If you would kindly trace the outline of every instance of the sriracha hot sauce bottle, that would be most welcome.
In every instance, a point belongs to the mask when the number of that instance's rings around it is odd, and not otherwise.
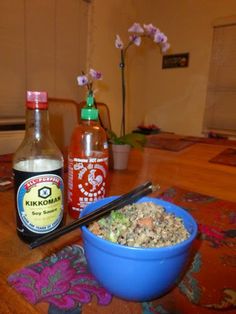
[[[17,219],[17,232],[20,238],[26,242],[31,242],[44,235],[62,226],[63,222],[64,197],[63,170],[63,157],[52,138],[49,131],[48,111],[47,92],[28,91],[26,105],[26,131],[23,141],[15,153],[13,159],[13,170],[15,190],[16,217]]]
[[[80,215],[81,210],[90,203],[105,197],[107,185],[108,161],[108,146],[106,132],[100,125],[98,121],[98,110],[95,108],[93,95],[89,93],[85,107],[81,111],[81,123],[77,125],[72,135],[68,153],[68,209],[69,215],[76,220]]]

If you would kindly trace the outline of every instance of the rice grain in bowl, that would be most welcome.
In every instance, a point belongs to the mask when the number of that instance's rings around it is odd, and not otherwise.
[[[146,301],[154,299],[169,291],[177,282],[185,267],[191,246],[197,234],[197,224],[190,214],[176,205],[155,198],[145,197],[138,201],[138,203],[151,202],[157,205],[164,207],[167,213],[170,213],[177,217],[181,218],[188,233],[188,238],[176,244],[163,247],[148,247],[146,248],[123,245],[111,242],[93,234],[87,227],[82,226],[82,234],[84,245],[85,254],[90,270],[99,282],[110,292],[116,296],[129,300],[142,301]],[[115,199],[117,197],[109,197],[92,204],[85,208],[81,215],[84,215]]]
[[[89,230],[101,238],[123,245],[146,248],[151,247],[157,248],[158,247],[163,247],[177,244],[187,239],[190,235],[188,231],[185,227],[181,218],[177,217],[172,213],[168,213],[163,206],[161,206],[152,202],[141,202],[128,205],[118,210],[114,210],[108,215],[92,223],[88,226]]]

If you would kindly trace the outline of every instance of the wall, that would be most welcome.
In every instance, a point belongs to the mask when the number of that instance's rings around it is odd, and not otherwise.
[[[127,29],[135,22],[146,23],[151,23],[157,26],[167,35],[172,46],[170,53],[190,52],[190,64],[188,68],[161,70],[162,59],[157,47],[152,44],[145,42],[140,48],[132,47],[128,53],[126,78],[127,76],[127,85],[128,129],[131,130],[141,123],[149,124],[154,123],[160,126],[163,130],[175,132],[180,134],[201,135],[204,116],[210,57],[212,44],[213,26],[215,20],[236,14],[236,0],[227,0],[227,6],[224,0],[183,0],[179,1],[173,0],[93,0],[90,9],[88,57],[87,65],[102,71],[105,79],[98,86],[99,90],[96,96],[98,100],[106,102],[110,107],[113,127],[116,132],[120,129],[121,101],[119,62],[119,52],[114,45],[115,34],[120,34],[123,40],[128,37]]]
[[[158,125],[164,130],[184,134],[201,135],[205,107],[207,84],[213,32],[212,26],[217,19],[231,16],[236,14],[236,0],[228,0],[226,5],[224,0],[167,0],[94,0],[90,1],[76,0],[1,0],[0,5],[0,119],[9,115],[22,116],[24,112],[25,90],[30,89],[46,89],[51,97],[72,98],[76,100],[83,100],[85,90],[77,86],[75,78],[87,66],[103,71],[104,80],[98,83],[97,100],[106,102],[110,109],[113,129],[119,132],[121,117],[121,85],[119,65],[119,52],[114,45],[115,34],[119,33],[124,41],[128,38],[127,29],[136,21],[142,23],[152,23],[157,26],[168,35],[172,48],[170,53],[190,52],[190,63],[189,68],[161,70],[162,58],[157,47],[152,42],[144,42],[141,47],[133,47],[128,51],[127,66],[127,128],[131,130],[141,123],[149,124],[154,123]],[[89,35],[87,38],[87,11],[89,7]]]

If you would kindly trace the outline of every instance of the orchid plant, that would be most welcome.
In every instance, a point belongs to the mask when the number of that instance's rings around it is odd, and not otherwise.
[[[150,39],[156,44],[160,47],[161,53],[165,53],[170,47],[167,36],[163,33],[156,27],[151,24],[144,24],[142,27],[139,23],[135,23],[127,30],[130,34],[128,43],[125,46],[119,35],[116,35],[115,44],[116,48],[120,49],[120,63],[119,65],[121,70],[122,92],[122,116],[120,136],[125,136],[126,119],[125,116],[126,91],[125,80],[125,59],[128,49],[133,45],[140,46],[143,38],[145,37]]]
[[[79,86],[86,86],[88,91],[88,96],[93,96],[93,98],[96,91],[96,90],[93,89],[93,82],[98,80],[102,80],[103,77],[101,72],[95,70],[91,68],[88,74],[85,74],[82,70],[82,75],[78,76],[77,78],[77,82]]]

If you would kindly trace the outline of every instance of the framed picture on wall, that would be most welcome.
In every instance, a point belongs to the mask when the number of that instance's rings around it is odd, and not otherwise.
[[[162,61],[162,67],[163,69],[172,68],[179,68],[188,67],[189,63],[189,53],[180,53],[182,54],[178,54],[164,55]]]

